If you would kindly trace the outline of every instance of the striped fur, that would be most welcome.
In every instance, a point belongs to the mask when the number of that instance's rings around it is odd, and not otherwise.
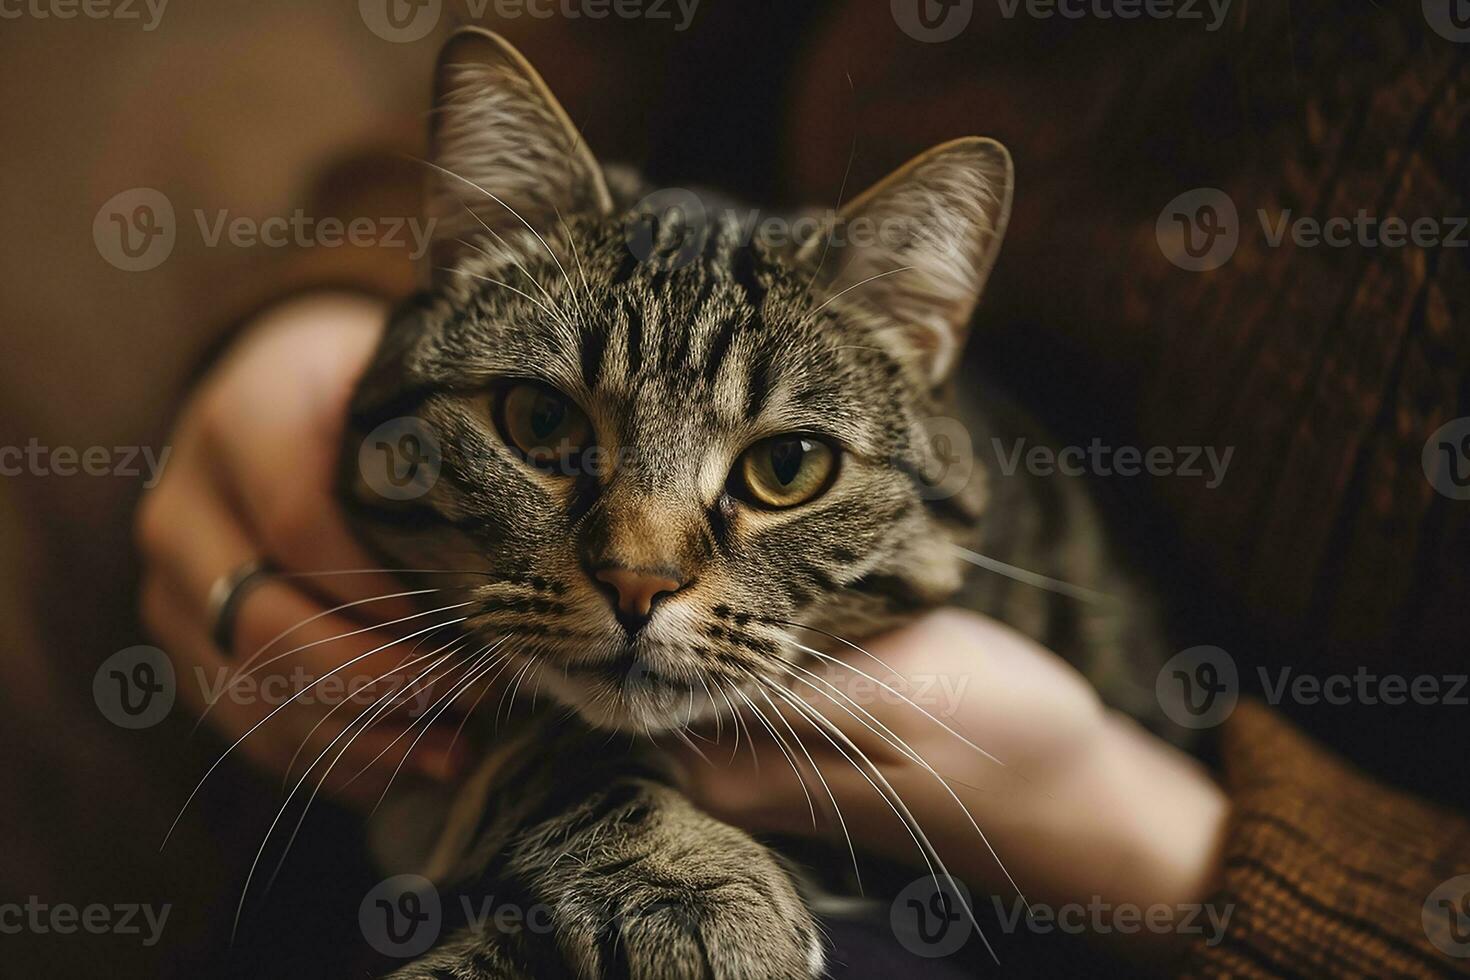
[[[639,211],[637,183],[601,172],[536,73],[500,39],[471,29],[455,36],[440,61],[431,212],[442,221],[432,284],[397,313],[354,404],[345,457],[346,493],[364,537],[397,566],[456,570],[470,606],[465,628],[488,641],[501,636],[524,680],[580,716],[536,732],[527,754],[482,782],[449,877],[470,887],[509,888],[551,906],[558,929],[550,946],[519,936],[457,936],[403,976],[602,976],[614,948],[627,976],[795,977],[821,971],[815,930],[777,857],[685,804],[642,749],[610,751],[598,728],[645,734],[708,719],[728,703],[711,691],[755,690],[757,676],[779,682],[824,631],[857,640],[956,596],[1033,634],[1117,689],[1117,700],[1142,710],[1136,669],[1154,649],[1149,621],[1118,606],[1098,611],[996,578],[966,578],[955,544],[1095,590],[1122,592],[1094,514],[1075,488],[1002,480],[981,469],[967,485],[942,494],[928,477],[941,471],[934,420],[957,416],[952,370],[1004,229],[1011,194],[1009,157],[993,141],[963,140],[934,149],[853,203],[809,242],[777,247],[755,239],[726,211],[707,205],[703,224]],[[576,476],[551,475],[527,465],[499,436],[490,406],[499,385],[535,380],[570,397],[590,418],[601,454]],[[824,494],[791,510],[761,510],[740,502],[727,488],[735,458],[762,437],[803,432],[841,448],[838,475]],[[381,422],[408,414],[426,421],[443,449],[440,476],[426,495],[400,504],[377,497],[358,465],[357,445]],[[625,631],[590,571],[607,563],[664,570],[684,583],[635,635]],[[1017,417],[986,396],[966,424],[977,437],[1015,433]],[[907,233],[863,246],[843,236],[863,219]],[[683,932],[661,924],[650,908],[675,909]],[[697,946],[702,967],[684,962]]]

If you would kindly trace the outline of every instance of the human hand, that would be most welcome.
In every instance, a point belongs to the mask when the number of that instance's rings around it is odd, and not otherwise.
[[[357,804],[376,800],[412,745],[404,767],[430,778],[447,779],[459,770],[465,753],[447,724],[409,726],[435,716],[430,708],[441,692],[410,681],[431,666],[454,635],[431,627],[452,617],[452,612],[424,613],[454,603],[449,594],[403,584],[382,571],[319,575],[323,571],[375,569],[379,564],[356,543],[341,517],[334,490],[350,394],[381,334],[386,312],[383,304],[351,295],[319,294],[279,305],[252,324],[194,393],[172,433],[170,466],[140,507],[136,529],[144,567],[140,602],[144,624],[174,661],[181,699],[216,726],[240,752],[269,771],[290,777],[319,760],[307,793],[330,765],[326,790]],[[241,596],[227,651],[213,641],[209,597],[216,583],[250,561],[267,559],[279,572]],[[396,691],[401,699],[396,709],[369,714],[376,697]],[[407,617],[392,630],[377,626]]]
[[[744,726],[756,747],[735,756],[702,746],[706,760],[682,751],[690,794],[718,817],[755,831],[825,836],[842,843],[841,825],[831,817],[814,821],[806,793],[820,809],[828,793],[810,771],[805,752],[820,769],[857,848],[924,867],[916,842],[875,787],[880,773],[902,798],[952,874],[1000,895],[1018,888],[1032,903],[1102,902],[1141,908],[1202,902],[1209,891],[1226,810],[1225,796],[1199,764],[1123,717],[1106,710],[1084,678],[1060,658],[996,621],[946,609],[863,645],[871,656],[853,648],[790,685],[789,695],[750,696],[772,727],[791,744],[796,733],[805,751],[788,744],[795,768],[762,722],[748,717]],[[1154,962],[1178,943],[1131,943],[1121,953]],[[877,767],[860,773],[855,749]],[[833,729],[811,719],[813,710],[830,719]],[[982,831],[1000,860],[981,842]],[[804,770],[806,792],[794,768]]]

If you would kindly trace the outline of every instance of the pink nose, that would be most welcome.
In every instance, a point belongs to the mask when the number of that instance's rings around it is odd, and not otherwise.
[[[598,570],[594,573],[596,579],[611,586],[618,596],[618,611],[625,616],[646,619],[650,614],[654,599],[663,594],[675,592],[682,586],[683,582],[662,574],[617,566],[610,566]]]

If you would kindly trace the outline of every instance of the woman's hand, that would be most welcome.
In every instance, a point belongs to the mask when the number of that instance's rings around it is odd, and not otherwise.
[[[334,492],[348,401],[383,329],[384,305],[355,295],[319,294],[280,305],[251,325],[193,395],[178,421],[166,475],[139,508],[137,535],[144,565],[141,601],[144,623],[174,663],[181,699],[219,728],[244,754],[275,774],[300,773],[337,739],[317,767],[318,774],[345,748],[326,786],[353,801],[374,801],[419,730],[404,732],[441,693],[408,686],[410,678],[433,659],[394,669],[421,638],[416,658],[452,639],[434,631],[369,655],[375,648],[449,618],[416,612],[449,604],[433,595],[403,596],[413,589],[382,573],[274,576],[242,596],[227,651],[215,646],[209,608],[214,584],[252,560],[265,559],[287,574],[374,568],[378,564],[356,544],[341,518]],[[404,767],[433,778],[447,778],[457,770],[461,754],[443,725],[427,730]],[[377,696],[401,691],[402,707],[355,737],[347,728]],[[366,627],[412,616],[393,631]],[[361,686],[387,673],[372,689]]]
[[[843,736],[872,760],[910,809],[953,874],[999,894],[1014,894],[1004,873],[936,772],[944,777],[1029,901],[1057,906],[1071,902],[1147,907],[1203,902],[1209,891],[1226,810],[1226,797],[1197,763],[1125,718],[1105,710],[1087,681],[1061,659],[996,621],[947,609],[864,645],[873,656],[847,649],[836,664],[790,683],[790,693],[831,721],[843,734],[829,738],[778,695],[751,697],[775,730],[793,740],[774,710],[778,704],[830,786],[857,847],[924,867],[913,839],[872,785],[836,746],[851,752]],[[728,766],[729,751],[702,747],[711,764],[689,754],[685,759],[691,793],[717,816],[757,831],[824,835],[841,842],[838,822],[820,814],[827,795],[796,746],[787,746],[806,774],[807,788],[819,809],[817,829],[799,780],[768,729],[749,717],[744,726],[755,738],[759,770],[745,747]],[[1133,942],[1122,950],[1147,960],[1166,954],[1172,942]]]

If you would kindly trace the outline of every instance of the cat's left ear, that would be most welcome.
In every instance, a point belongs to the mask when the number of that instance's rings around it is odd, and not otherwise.
[[[541,232],[556,228],[559,219],[587,213],[606,215],[612,210],[612,200],[601,168],[559,102],[530,63],[503,37],[480,28],[463,27],[447,40],[437,62],[431,136],[431,174],[427,194],[427,216],[433,220],[437,258],[451,257],[462,248],[457,240],[484,234],[486,227],[501,235],[525,233],[527,224]]]
[[[817,270],[815,284],[820,300],[875,321],[882,337],[915,362],[933,384],[945,380],[958,362],[974,309],[996,259],[1009,217],[1013,185],[1013,165],[1007,149],[995,140],[974,137],[950,141],[921,154],[843,208],[832,223],[803,244],[797,257]]]

